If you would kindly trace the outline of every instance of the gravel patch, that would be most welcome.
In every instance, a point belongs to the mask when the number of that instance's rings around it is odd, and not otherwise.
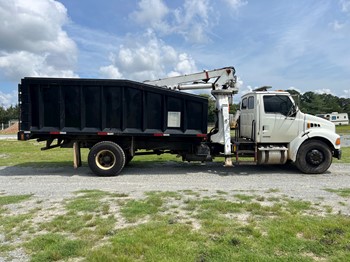
[[[17,135],[13,134],[7,135],[9,134],[0,134],[0,140],[17,140]]]
[[[230,168],[225,168],[219,163],[212,163],[201,165],[169,162],[152,166],[148,164],[143,167],[133,167],[132,163],[124,169],[121,175],[114,177],[98,177],[92,174],[88,167],[83,167],[76,170],[72,168],[42,168],[20,167],[0,167],[0,192],[11,195],[18,194],[32,194],[38,199],[54,201],[60,201],[65,198],[73,196],[73,192],[84,189],[96,189],[127,194],[131,197],[143,197],[144,192],[160,190],[165,191],[191,190],[198,191],[206,190],[213,195],[217,191],[253,191],[257,195],[264,195],[267,190],[277,189],[280,193],[292,198],[315,202],[322,200],[323,204],[338,208],[347,214],[350,214],[348,199],[341,197],[334,193],[325,191],[326,187],[334,189],[350,186],[350,164],[333,164],[325,174],[317,175],[304,175],[293,166],[238,166]]]

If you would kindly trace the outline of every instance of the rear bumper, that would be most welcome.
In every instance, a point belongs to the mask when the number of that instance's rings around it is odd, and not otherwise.
[[[19,131],[17,134],[17,139],[20,140],[24,141],[25,140],[29,140],[31,136],[30,133],[31,132]]]

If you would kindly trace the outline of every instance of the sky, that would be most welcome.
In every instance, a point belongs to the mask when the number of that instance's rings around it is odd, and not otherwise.
[[[302,93],[308,92],[327,93],[341,97],[350,98],[350,0],[295,0],[291,1],[267,0],[90,0],[0,0],[0,105],[7,107],[17,103],[17,87],[23,77],[33,76],[44,77],[105,78],[120,78],[141,81],[197,72],[230,66],[234,66],[239,80],[241,95],[257,87],[268,85],[276,89],[294,89]]]

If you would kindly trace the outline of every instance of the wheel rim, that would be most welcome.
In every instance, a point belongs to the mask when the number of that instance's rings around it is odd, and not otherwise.
[[[116,159],[115,155],[112,151],[108,150],[102,150],[96,155],[95,160],[96,164],[99,168],[104,170],[108,170],[114,167],[116,163]]]
[[[308,152],[306,156],[306,159],[309,164],[315,165],[319,165],[324,162],[324,156],[322,152],[316,149],[313,149]]]

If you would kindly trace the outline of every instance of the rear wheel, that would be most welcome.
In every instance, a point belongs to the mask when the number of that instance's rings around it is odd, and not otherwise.
[[[296,165],[298,169],[304,173],[313,174],[319,174],[323,173],[328,169],[332,162],[332,154],[330,148],[324,143],[320,141],[310,140],[301,145],[299,149],[296,161]]]
[[[121,147],[117,144],[113,142],[109,141],[103,141],[94,145],[91,149],[88,156],[88,163],[90,168],[96,175],[103,176],[109,176],[118,175],[125,166],[125,156],[124,152]]]

